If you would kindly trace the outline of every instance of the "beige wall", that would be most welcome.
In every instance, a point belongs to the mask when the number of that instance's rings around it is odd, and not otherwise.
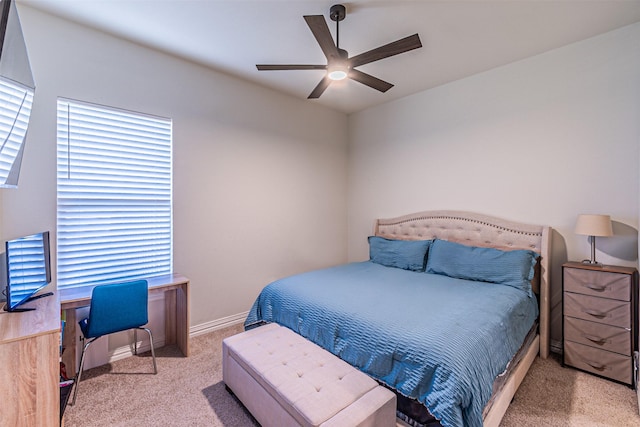
[[[302,100],[297,100],[214,71],[51,16],[23,5],[18,6],[36,83],[34,107],[18,189],[0,189],[1,238],[5,239],[41,230],[56,230],[56,97],[64,97],[167,117],[173,119],[174,166],[174,270],[191,278],[191,325],[199,325],[247,311],[262,287],[276,278],[310,269],[342,263],[346,260],[346,116]]]
[[[637,252],[640,133],[640,23],[612,32],[430,90],[350,116],[348,200],[349,232],[349,260],[360,260],[368,257],[366,236],[371,233],[374,217],[388,217],[429,209],[459,209],[476,211],[518,221],[553,226],[553,340],[560,340],[560,266],[564,261],[588,258],[590,252],[587,237],[572,233],[578,213],[609,213],[614,221],[614,237],[597,240],[598,259],[604,263],[637,266]]]
[[[602,212],[612,215],[616,237],[598,240],[598,259],[611,264],[637,265],[637,237],[639,200],[640,118],[640,23],[616,31],[346,117],[303,100],[296,100],[205,68],[18,5],[37,85],[33,116],[18,190],[0,189],[0,238],[6,239],[40,230],[55,230],[55,101],[60,96],[173,118],[174,129],[174,270],[192,278],[192,325],[205,325],[246,312],[263,285],[283,275],[367,257],[366,238],[376,217],[386,217],[427,209],[467,209],[521,221],[554,226],[554,338],[558,339],[560,268],[562,262],[589,256],[588,239],[572,234],[577,213]]]

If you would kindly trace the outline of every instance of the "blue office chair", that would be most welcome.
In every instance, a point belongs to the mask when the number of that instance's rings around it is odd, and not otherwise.
[[[131,281],[133,282],[102,285],[95,286],[92,293],[89,316],[79,321],[79,325],[83,335],[82,340],[83,346],[79,368],[76,378],[75,387],[72,403],[74,406],[83,368],[85,355],[89,345],[102,336],[117,332],[134,329],[134,354],[137,354],[137,329],[145,330],[149,334],[154,371],[156,375],[157,369],[151,330],[142,326],[148,323],[148,285],[146,280]],[[89,340],[84,344],[85,339]]]

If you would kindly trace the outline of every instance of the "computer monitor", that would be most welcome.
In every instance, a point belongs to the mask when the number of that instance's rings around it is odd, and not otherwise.
[[[5,311],[20,311],[31,310],[26,308],[19,308],[19,306],[34,299],[51,294],[51,293],[35,296],[32,295],[51,282],[49,231],[6,241],[6,250],[5,254],[7,278],[6,291],[7,302],[5,307]]]

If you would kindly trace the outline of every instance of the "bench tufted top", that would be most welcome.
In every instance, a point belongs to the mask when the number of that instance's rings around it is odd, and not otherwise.
[[[284,409],[303,426],[318,426],[328,420],[372,390],[379,387],[376,381],[330,353],[287,328],[271,323],[225,339],[224,344],[232,358],[273,396]]]

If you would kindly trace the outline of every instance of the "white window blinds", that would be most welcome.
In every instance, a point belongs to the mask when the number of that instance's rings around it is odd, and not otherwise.
[[[73,101],[59,99],[57,112],[57,286],[69,286],[106,282],[172,272],[172,125],[170,120]]]
[[[34,93],[33,89],[18,84],[8,79],[0,77],[0,186],[13,186],[17,185],[17,171],[11,172],[15,165],[19,169],[21,158],[22,148],[26,133],[31,111]]]

